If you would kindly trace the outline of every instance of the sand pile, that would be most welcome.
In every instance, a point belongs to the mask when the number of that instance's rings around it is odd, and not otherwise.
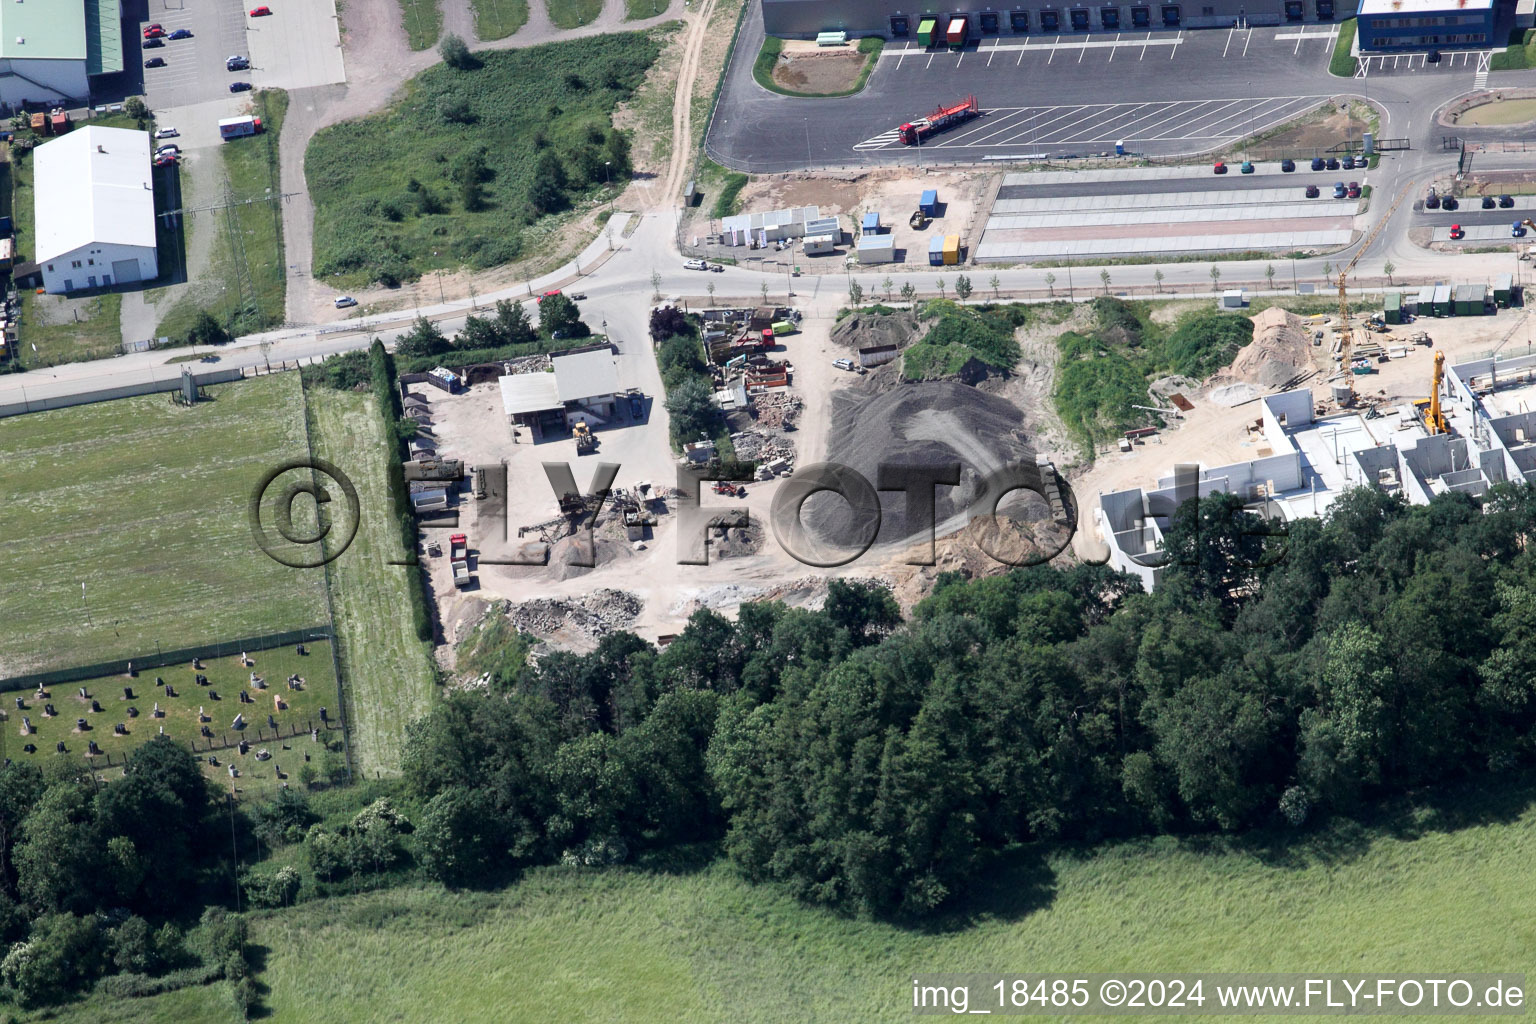
[[[894,344],[901,349],[914,340],[920,328],[916,317],[910,313],[882,314],[868,314],[856,313],[843,318],[833,329],[830,336],[834,344],[855,352],[860,349]]]
[[[1278,387],[1293,377],[1312,368],[1312,337],[1304,319],[1295,314],[1273,307],[1253,316],[1254,332],[1253,340],[1239,351],[1227,375],[1267,388]]]
[[[1004,399],[952,381],[933,381],[899,387],[872,396],[860,387],[835,393],[827,461],[854,468],[873,486],[878,484],[879,466],[901,464],[937,467],[958,462],[962,468],[960,485],[935,487],[935,514],[942,534],[945,520],[960,515],[984,492],[988,476],[1011,467],[1018,478],[1039,485],[1034,449],[1025,434],[1021,410]],[[812,540],[845,545],[858,535],[859,512],[835,494],[820,494],[805,502],[803,520]],[[901,543],[913,534],[906,519],[904,492],[879,492],[880,524],[876,543]],[[1049,517],[1048,507],[1040,496],[1017,491],[1001,506],[1001,512],[1030,522]],[[951,531],[964,524],[950,523]]]

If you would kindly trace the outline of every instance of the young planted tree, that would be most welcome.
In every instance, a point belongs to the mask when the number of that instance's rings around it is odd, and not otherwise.
[[[968,299],[973,291],[973,286],[967,275],[959,275],[956,280],[955,285],[956,294],[959,299],[963,301]]]
[[[1396,268],[1394,263],[1390,259],[1384,263],[1383,269],[1384,273],[1389,277],[1389,284],[1396,284],[1393,280],[1393,276]]]
[[[1104,293],[1108,296],[1111,279],[1111,272],[1106,268],[1100,270],[1100,278],[1104,289]]]
[[[1154,271],[1154,280],[1156,284],[1156,289],[1160,294],[1162,287],[1162,283],[1165,277],[1164,272],[1159,269]]]
[[[891,301],[891,295],[894,284],[893,280],[888,275],[883,280],[881,286],[884,292],[887,304]]]
[[[1000,299],[1000,279],[998,275],[994,274],[989,278],[989,285],[994,292],[994,300]]]
[[[936,279],[936,286],[942,298],[947,296],[946,289],[946,283],[942,278]]]
[[[653,271],[649,278],[653,289],[653,301],[660,301],[661,297],[660,287],[662,281],[662,277],[659,271]]]
[[[1049,296],[1054,298],[1054,285],[1056,281],[1056,276],[1052,273],[1048,272],[1044,279],[1047,285]]]
[[[1219,267],[1213,264],[1210,269],[1210,276],[1213,283],[1213,291],[1218,290],[1221,275]]]
[[[900,292],[903,299],[909,306],[914,304],[916,290],[910,281],[903,283]]]
[[[863,287],[858,281],[850,279],[849,292],[850,304],[855,307],[861,306],[863,298]]]
[[[1276,275],[1276,268],[1271,264],[1266,264],[1265,273],[1268,288],[1272,291],[1274,279]]]

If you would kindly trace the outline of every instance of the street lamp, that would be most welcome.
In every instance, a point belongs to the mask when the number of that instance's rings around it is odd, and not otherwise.
[[[610,191],[610,214],[613,207],[613,195],[611,189],[611,178],[610,171],[611,161],[604,161],[605,171],[605,187]]]

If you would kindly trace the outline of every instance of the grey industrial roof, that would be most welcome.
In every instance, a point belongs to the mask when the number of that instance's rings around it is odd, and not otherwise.
[[[552,361],[558,396],[562,403],[588,397],[613,394],[619,391],[617,368],[610,348],[602,347],[591,351],[553,356]]]
[[[555,374],[541,372],[503,376],[499,380],[504,410],[507,415],[524,414],[559,408],[563,405],[558,395]]]

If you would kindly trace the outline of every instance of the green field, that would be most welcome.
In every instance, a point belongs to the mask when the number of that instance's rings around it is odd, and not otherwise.
[[[528,0],[471,0],[474,17],[475,34],[481,42],[501,39],[514,33],[526,23],[529,15]]]
[[[409,889],[307,905],[257,918],[252,937],[266,949],[267,1003],[277,1021],[368,1020],[716,1022],[901,1021],[910,1019],[908,976],[920,971],[1250,971],[1387,972],[1431,969],[1526,971],[1533,961],[1529,914],[1536,892],[1527,864],[1536,852],[1536,821],[1527,790],[1504,806],[1479,808],[1493,823],[1450,824],[1433,813],[1410,815],[1371,831],[1349,825],[1289,848],[1245,847],[1218,839],[1154,840],[1087,851],[1021,852],[992,873],[986,911],[922,931],[862,921],[811,908],[742,881],[724,864],[656,871],[537,869],[502,894],[448,894],[436,889]]]
[[[593,22],[602,11],[602,0],[544,0],[551,21],[559,28],[573,28]]]
[[[626,0],[626,20],[639,20],[654,17],[666,12],[669,5],[668,0]]]
[[[424,50],[436,45],[441,32],[442,15],[435,0],[399,0],[402,11],[402,20],[407,34],[409,47],[414,50]]]
[[[122,344],[120,313],[122,295],[116,292],[105,292],[83,297],[21,293],[22,312],[18,338],[18,349],[23,364],[31,368],[104,358],[119,354]]]
[[[254,94],[253,105],[264,126],[263,134],[223,144],[218,151],[224,163],[218,202],[223,202],[223,182],[227,179],[236,207],[196,215],[214,220],[202,226],[217,232],[209,268],[189,268],[190,286],[200,294],[183,296],[162,314],[155,336],[184,337],[200,310],[207,309],[233,334],[251,333],[280,323],[285,319],[286,273],[279,201],[265,201],[265,196],[282,194],[277,158],[279,137],[289,101],[286,91],[268,89]],[[160,301],[156,293],[151,293],[151,301]]]
[[[343,672],[347,684],[349,730],[356,767],[367,775],[397,772],[406,723],[426,711],[434,695],[434,666],[429,646],[416,638],[405,589],[415,568],[385,564],[388,559],[401,559],[399,534],[390,518],[390,503],[385,488],[384,426],[368,393],[335,391],[316,386],[307,391],[315,428],[316,455],[333,462],[350,476],[358,490],[362,515],[356,538],[348,550],[332,563],[331,584]]]
[[[540,230],[566,210],[582,209],[602,195],[608,177],[617,185],[628,171],[628,143],[611,128],[614,108],[633,95],[660,50],[655,34],[633,33],[599,36],[514,50],[476,53],[479,66],[467,71],[438,64],[408,82],[396,104],[376,115],[327,127],[315,135],[306,154],[306,178],[315,203],[315,273],[346,289],[375,280],[391,285],[440,268],[488,268],[539,254]],[[535,174],[541,162],[554,169],[547,175]]]
[[[0,677],[137,655],[324,623],[325,607],[320,573],[282,566],[257,548],[247,516],[248,500],[265,469],[306,452],[298,375],[280,374],[210,388],[212,400],[186,409],[160,394],[0,419],[0,580]]]

